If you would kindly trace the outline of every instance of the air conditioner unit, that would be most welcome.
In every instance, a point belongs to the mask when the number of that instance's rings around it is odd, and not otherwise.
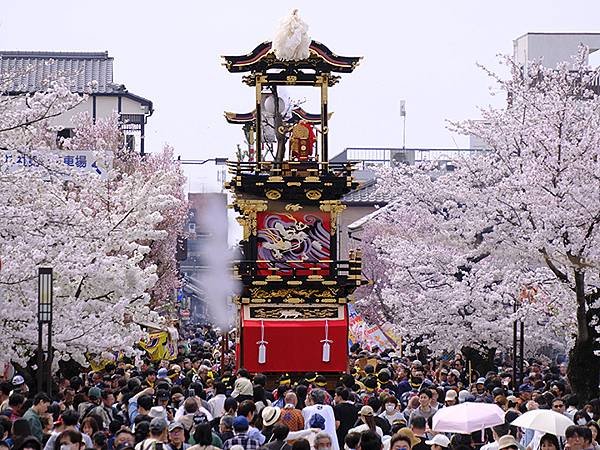
[[[397,149],[399,150],[391,150],[390,159],[390,163],[392,167],[397,167],[403,164],[409,165],[413,165],[415,162],[415,150]]]

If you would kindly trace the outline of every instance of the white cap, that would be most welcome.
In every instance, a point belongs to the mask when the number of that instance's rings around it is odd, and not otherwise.
[[[165,408],[161,406],[155,406],[153,407],[152,407],[149,413],[149,416],[155,418],[162,418],[166,420],[167,416],[167,412]]]
[[[24,384],[24,378],[20,375],[16,375],[12,380],[12,384],[16,386],[19,385]]]
[[[449,438],[443,434],[437,434],[430,440],[426,440],[425,443],[426,444],[430,446],[435,444],[436,445],[447,448],[449,446],[450,442]]]

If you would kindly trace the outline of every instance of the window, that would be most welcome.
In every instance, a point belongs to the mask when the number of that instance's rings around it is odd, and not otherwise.
[[[72,128],[65,128],[57,132],[56,144],[59,149],[62,149],[63,147],[64,140],[70,138],[74,136],[74,133]]]
[[[135,151],[135,136],[133,135],[126,135],[125,138],[126,149],[130,151]]]

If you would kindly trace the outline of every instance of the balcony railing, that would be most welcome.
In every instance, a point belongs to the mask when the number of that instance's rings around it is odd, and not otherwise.
[[[326,176],[333,176],[342,177],[351,176],[352,172],[355,168],[355,162],[336,162],[296,161],[285,161],[281,162],[267,161],[257,162],[235,161],[227,161],[230,174],[243,174],[271,176],[298,177],[315,176],[313,177]]]
[[[240,279],[263,280],[277,280],[302,279],[309,280],[336,279],[340,280],[347,279],[352,280],[361,279],[361,260],[358,256],[356,259],[346,260],[321,260],[317,261],[297,260],[278,261],[256,260],[243,260],[235,262],[235,268],[236,274]]]

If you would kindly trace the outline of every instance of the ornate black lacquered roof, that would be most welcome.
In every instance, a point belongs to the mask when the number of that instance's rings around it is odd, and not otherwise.
[[[247,123],[254,122],[256,114],[256,111],[245,113],[225,112],[225,117],[228,123],[235,124],[241,124],[243,125]],[[319,124],[321,121],[321,115],[319,114],[308,113],[300,107],[297,107],[292,110],[292,122],[296,122],[302,120],[306,121],[313,124]],[[331,116],[332,112],[328,114]]]
[[[316,73],[328,73],[332,72],[347,73],[351,73],[359,63],[362,57],[347,57],[334,54],[328,47],[321,43],[313,40],[310,45],[310,56],[306,59],[298,61],[283,61],[276,58],[274,52],[271,51],[272,42],[264,42],[259,45],[249,54],[237,56],[223,56],[227,70],[232,73],[251,72],[257,72],[264,73],[270,69],[282,69],[291,70],[308,69],[315,70]]]

